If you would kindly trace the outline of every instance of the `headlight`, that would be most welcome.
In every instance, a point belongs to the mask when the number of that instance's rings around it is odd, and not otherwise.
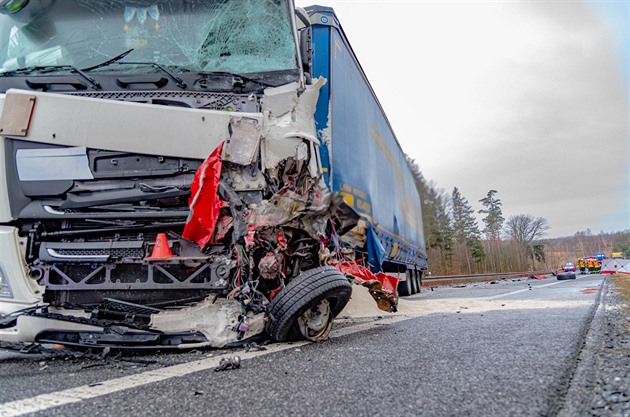
[[[0,298],[13,298],[13,296],[8,280],[8,278],[1,266],[0,269]]]
[[[5,14],[10,14],[15,13],[21,10],[28,4],[29,0],[0,0],[0,13]]]

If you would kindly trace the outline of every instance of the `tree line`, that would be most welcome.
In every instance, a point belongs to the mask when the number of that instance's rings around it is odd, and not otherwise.
[[[505,272],[544,269],[548,268],[544,242],[539,241],[550,228],[548,222],[545,218],[524,214],[515,215],[505,219],[502,212],[502,203],[498,196],[498,190],[491,189],[479,202],[483,208],[476,212],[482,215],[483,227],[478,224],[473,207],[456,186],[450,194],[438,188],[434,182],[426,180],[415,161],[408,157],[408,162],[414,177],[415,185],[421,197],[425,241],[432,275],[469,274],[491,272]]]

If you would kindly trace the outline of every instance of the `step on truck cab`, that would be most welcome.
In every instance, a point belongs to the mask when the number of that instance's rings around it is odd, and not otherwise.
[[[10,347],[35,342],[84,348],[149,349],[184,349],[229,346],[268,335],[277,340],[327,338],[334,318],[351,298],[351,280],[367,284],[382,308],[395,309],[396,278],[383,272],[420,271],[426,268],[418,198],[401,150],[338,24],[328,26],[322,17],[337,21],[331,9],[296,10],[291,0],[260,0],[185,2],[171,0],[91,1],[0,0],[0,313],[0,346]],[[340,39],[325,39],[324,30],[341,37],[352,66],[340,70],[339,79],[357,77],[372,100],[359,122],[349,119],[336,130],[334,109],[354,109],[356,97],[337,85],[332,48]],[[344,151],[360,149],[352,161]]]

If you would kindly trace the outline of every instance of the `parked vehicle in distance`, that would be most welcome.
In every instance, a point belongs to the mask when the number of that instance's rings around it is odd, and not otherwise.
[[[562,273],[557,273],[556,276],[557,280],[563,280],[576,279],[576,275],[575,272],[560,272]]]
[[[563,265],[563,270],[564,272],[568,272],[570,271],[575,272],[576,270],[576,268],[574,264],[570,262],[566,262],[564,266]]]

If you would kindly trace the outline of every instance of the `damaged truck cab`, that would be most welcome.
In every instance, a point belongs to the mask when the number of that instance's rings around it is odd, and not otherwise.
[[[291,0],[192,1],[158,0],[82,1],[0,0],[0,239],[0,347],[36,342],[79,347],[111,347],[123,349],[182,349],[227,346],[267,334],[277,340],[327,338],[333,321],[351,297],[351,281],[364,282],[383,309],[395,309],[397,278],[383,272],[421,271],[426,265],[417,192],[399,146],[339,26],[320,24],[336,20],[331,9],[296,10]],[[354,113],[366,110],[356,105],[351,83],[340,76],[337,94],[332,49],[341,41],[355,66],[345,77],[358,77],[372,98],[372,113],[356,121]],[[337,106],[350,120],[334,124]],[[327,30],[329,47],[316,50]]]

